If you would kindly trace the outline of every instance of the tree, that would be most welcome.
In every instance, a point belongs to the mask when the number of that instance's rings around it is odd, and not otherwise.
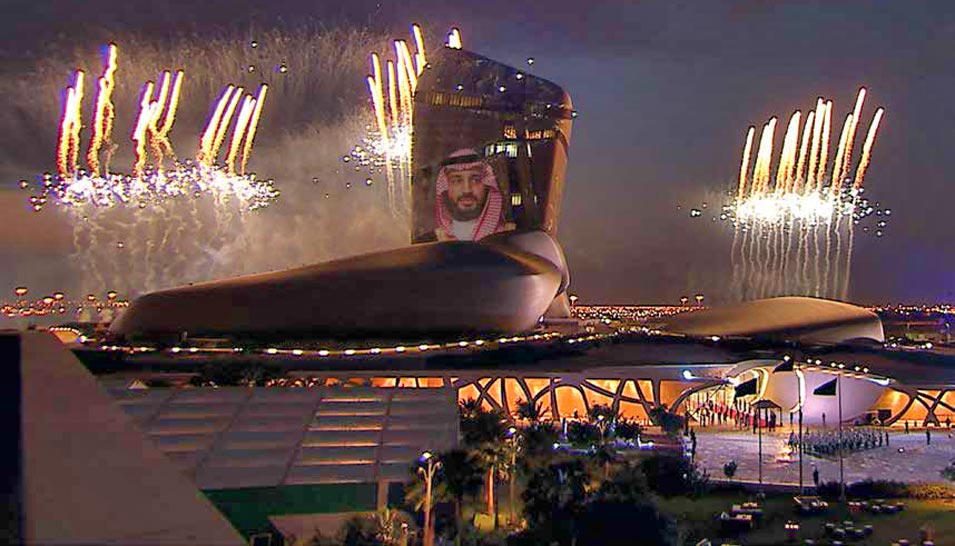
[[[632,502],[609,498],[597,498],[587,503],[581,515],[578,525],[577,544],[591,546],[629,546],[635,544],[634,536],[625,529],[639,529],[639,544],[644,545],[673,546],[677,545],[677,530],[673,520],[659,511],[655,504],[648,499]]]
[[[313,538],[310,542],[310,546],[329,546],[333,544],[344,546],[386,546],[387,543],[379,536],[379,530],[377,520],[364,516],[356,516],[346,521],[343,525],[337,536],[337,540],[332,541],[319,535]]]
[[[517,417],[525,421],[530,424],[534,424],[540,420],[543,414],[541,402],[535,403],[531,401],[518,400],[516,413]]]
[[[439,476],[439,481],[443,485],[443,489],[454,502],[456,525],[456,544],[459,544],[463,533],[463,518],[462,511],[464,499],[475,495],[479,492],[482,482],[481,463],[474,455],[464,450],[457,449],[438,455],[443,464]]]
[[[567,440],[572,444],[579,447],[589,447],[597,444],[601,442],[602,436],[600,431],[596,426],[586,422],[573,421],[568,424],[567,431]]]
[[[488,514],[494,514],[496,509],[494,484],[502,463],[506,458],[502,445],[506,429],[506,416],[498,410],[486,410],[474,401],[470,399],[460,403],[460,429],[465,447],[472,451],[480,458],[485,474],[485,502]]]
[[[519,462],[524,472],[549,464],[557,454],[553,446],[559,439],[559,431],[552,422],[536,422],[522,430],[522,447]]]
[[[684,418],[678,414],[670,412],[665,405],[658,405],[651,409],[649,413],[649,417],[654,424],[661,427],[662,430],[668,434],[675,435],[679,433],[684,428]]]
[[[649,494],[649,489],[646,478],[639,466],[625,463],[617,468],[610,478],[602,482],[596,496],[604,499],[635,503],[647,501]]]
[[[524,512],[532,533],[541,543],[548,544],[553,541],[563,544],[570,544],[576,534],[575,523],[580,515],[590,489],[592,479],[586,467],[580,459],[571,459],[553,463],[536,471],[530,476],[522,497],[524,502]]]
[[[708,483],[708,479],[705,474],[701,474],[695,465],[682,456],[677,456],[660,454],[645,458],[641,462],[641,469],[646,477],[648,486],[654,491],[664,497],[702,493]]]
[[[594,404],[588,411],[588,420],[599,429],[602,437],[607,439],[609,431],[615,424],[618,418],[618,412],[616,407],[598,404]]]
[[[642,430],[641,426],[633,419],[619,419],[616,424],[615,429],[615,433],[616,437],[624,441],[635,442],[638,440]]]

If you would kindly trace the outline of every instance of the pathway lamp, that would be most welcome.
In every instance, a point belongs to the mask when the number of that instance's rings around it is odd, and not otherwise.
[[[433,546],[433,528],[432,507],[433,485],[434,476],[437,470],[441,469],[441,464],[431,452],[426,451],[421,454],[419,460],[422,465],[417,468],[418,473],[425,481],[424,518],[424,525],[423,542],[424,546]]]

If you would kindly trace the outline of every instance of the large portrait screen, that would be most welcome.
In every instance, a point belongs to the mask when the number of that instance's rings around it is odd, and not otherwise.
[[[419,79],[415,98],[414,141],[412,154],[413,242],[464,240],[476,241],[495,233],[517,229],[542,229],[553,234],[556,229],[572,117],[569,97],[556,85],[468,52],[459,50],[446,50]]]

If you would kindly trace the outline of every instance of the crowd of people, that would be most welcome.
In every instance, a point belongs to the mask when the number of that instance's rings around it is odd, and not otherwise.
[[[867,450],[890,444],[889,434],[887,430],[866,427],[862,428],[853,427],[843,430],[841,434],[837,431],[828,430],[804,432],[802,440],[805,452],[818,456],[830,456],[837,455],[841,448],[844,453]],[[799,438],[795,433],[791,433],[788,442],[791,448],[796,449],[799,444]]]
[[[752,428],[754,434],[760,426],[768,432],[773,432],[783,425],[782,412],[778,410],[759,411],[755,409],[748,403],[739,399],[730,404],[711,399],[701,401],[692,396],[686,403],[687,411],[691,418],[699,426],[705,428],[713,426],[730,426],[740,429]],[[790,418],[790,426],[793,424]]]

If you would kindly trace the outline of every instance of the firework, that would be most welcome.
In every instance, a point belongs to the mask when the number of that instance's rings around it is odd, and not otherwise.
[[[272,182],[259,180],[245,172],[268,87],[262,84],[256,96],[243,96],[241,87],[227,86],[218,101],[200,139],[200,148],[195,161],[178,162],[169,136],[174,124],[184,77],[183,70],[161,72],[158,86],[153,82],[146,82],[141,89],[138,112],[129,137],[134,145],[134,164],[130,175],[105,172],[99,160],[100,150],[109,148],[114,114],[112,95],[115,84],[118,46],[109,44],[94,106],[89,147],[86,155],[88,171],[81,171],[78,166],[84,75],[82,71],[75,72],[73,85],[66,89],[56,156],[59,176],[43,175],[40,194],[31,197],[31,203],[38,212],[49,200],[77,211],[85,218],[97,209],[128,205],[144,208],[171,198],[209,194],[235,196],[246,211],[266,207],[279,194]],[[225,164],[219,167],[215,162],[240,100],[242,105],[234,126]]]
[[[115,87],[114,75],[117,67],[118,46],[111,43],[107,48],[106,59],[103,74],[98,81],[97,93],[91,127],[92,132],[87,154],[87,164],[92,174],[98,175],[101,169],[100,152],[104,144],[109,145],[113,120],[115,115],[115,109],[112,102],[112,94]]]
[[[377,169],[387,176],[389,201],[393,211],[399,214],[404,207],[399,206],[399,198],[408,198],[411,169],[411,151],[414,95],[419,77],[427,65],[425,42],[421,29],[418,25],[411,25],[415,51],[411,51],[407,41],[397,39],[392,43],[394,59],[386,59],[383,71],[381,57],[373,51],[370,56],[371,73],[366,78],[371,102],[374,124],[367,135],[343,159],[356,162],[356,169],[367,167],[370,175]],[[460,48],[460,36],[458,32],[458,46]]]
[[[748,128],[742,156],[739,179],[732,202],[723,206],[720,218],[733,222],[735,228],[732,261],[734,268],[734,289],[738,297],[747,298],[780,295],[810,295],[845,299],[847,295],[854,226],[873,214],[881,217],[874,234],[882,236],[889,210],[881,210],[864,196],[864,178],[871,159],[871,152],[884,111],[881,107],[875,113],[866,136],[853,179],[847,178],[852,162],[853,143],[866,92],[863,87],[858,95],[853,112],[845,118],[830,175],[829,156],[833,102],[820,97],[807,115],[800,135],[801,112],[797,111],[791,116],[783,139],[774,182],[770,178],[776,122],[774,117],[762,127],[754,164],[749,165],[756,127]]]

